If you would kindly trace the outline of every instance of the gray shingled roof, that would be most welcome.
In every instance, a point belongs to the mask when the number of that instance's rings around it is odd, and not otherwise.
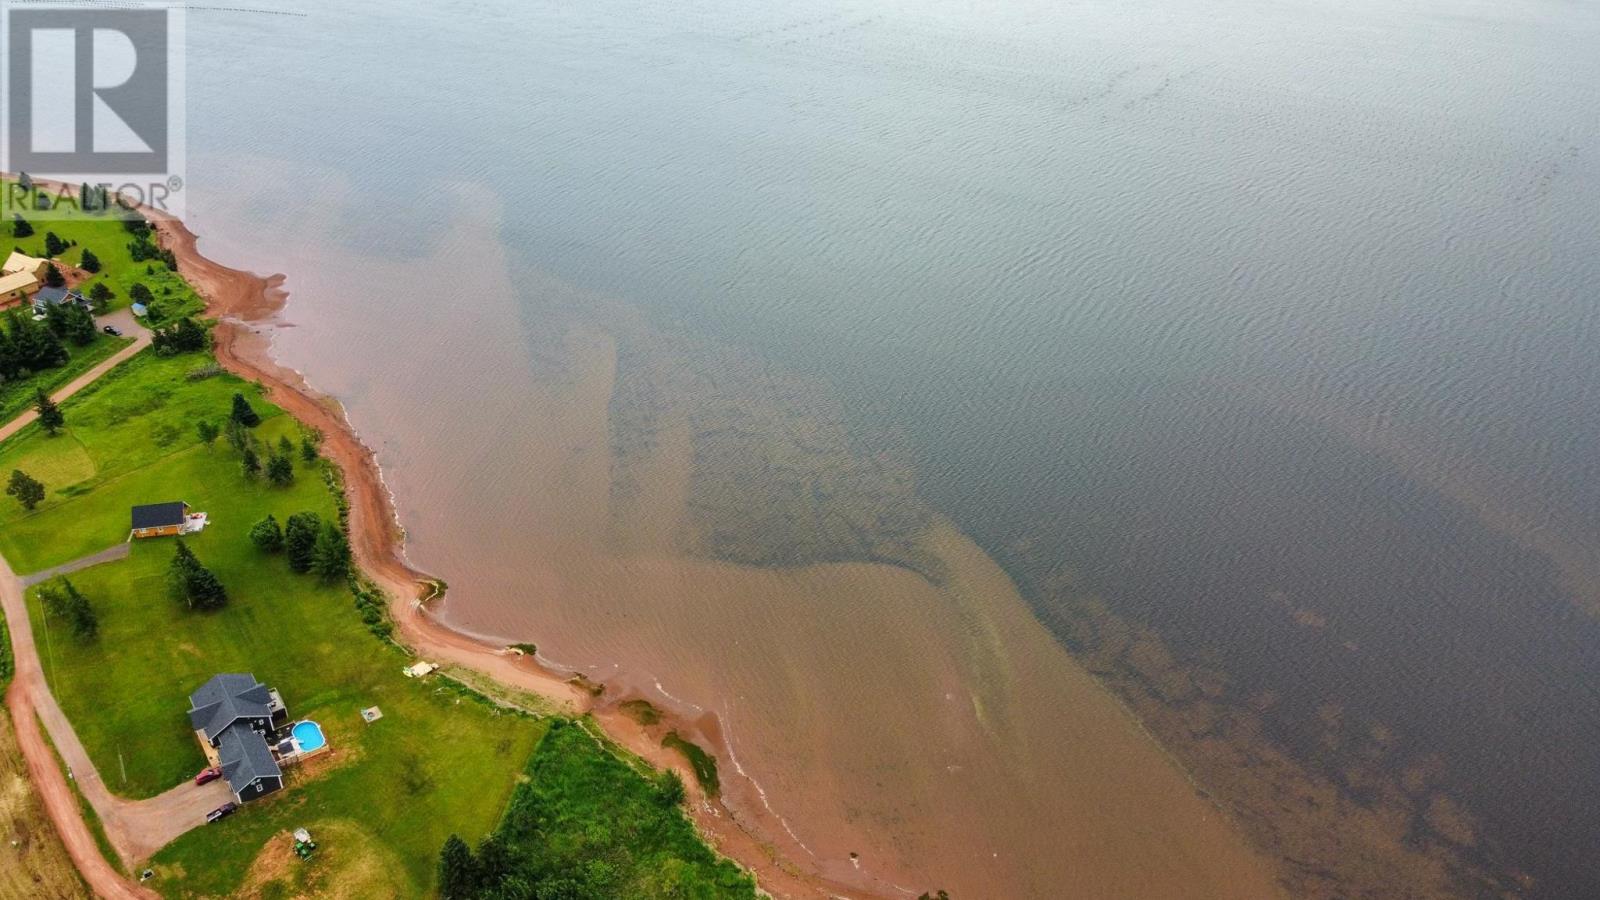
[[[134,529],[158,527],[183,524],[184,518],[185,504],[182,500],[164,503],[136,506],[132,508],[132,525]]]
[[[241,724],[224,730],[219,738],[217,747],[223,775],[234,792],[238,794],[258,778],[271,777],[281,779],[281,770],[273,758],[264,737],[259,733]]]
[[[208,740],[215,740],[227,727],[240,718],[270,718],[268,689],[250,674],[240,673],[223,673],[213,677],[191,695],[191,709],[189,714],[193,728],[204,733]]]
[[[33,296],[33,302],[35,306],[60,305],[70,301],[81,304],[89,303],[78,291],[60,287],[51,287],[47,286],[39,289]]]

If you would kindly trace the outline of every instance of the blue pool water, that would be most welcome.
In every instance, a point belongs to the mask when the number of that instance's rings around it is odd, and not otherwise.
[[[307,752],[321,748],[325,743],[325,738],[317,723],[310,721],[303,721],[293,726],[292,733],[294,739],[302,752]]]

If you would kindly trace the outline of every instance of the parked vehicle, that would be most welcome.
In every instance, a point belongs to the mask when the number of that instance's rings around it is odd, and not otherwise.
[[[112,336],[120,336],[121,334],[120,330],[110,325],[105,325],[102,330],[105,333]]]
[[[238,804],[234,802],[228,802],[211,811],[206,817],[207,824],[214,823],[231,814],[238,808]]]
[[[222,772],[220,768],[213,767],[201,770],[195,777],[193,782],[197,785],[204,785],[222,776]]]

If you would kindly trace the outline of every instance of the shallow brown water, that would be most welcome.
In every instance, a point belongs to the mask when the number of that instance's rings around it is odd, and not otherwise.
[[[196,227],[225,261],[291,274],[285,357],[347,404],[389,471],[418,562],[452,581],[451,620],[484,633],[537,641],[550,657],[718,719],[736,757],[809,850],[828,861],[994,893],[1037,894],[1101,865],[1108,880],[1184,853],[1148,853],[1135,824],[1195,790],[1136,791],[1167,777],[1144,750],[1116,753],[1137,775],[1079,776],[1130,731],[1082,728],[1102,707],[1070,660],[1091,669],[1302,896],[1595,896],[1589,836],[1600,831],[1600,518],[1596,266],[1600,15],[1558,2],[1000,3],[789,4],[436,2],[309,8],[304,19],[199,11],[192,116]],[[1083,819],[1106,821],[1103,847],[1079,830]]]

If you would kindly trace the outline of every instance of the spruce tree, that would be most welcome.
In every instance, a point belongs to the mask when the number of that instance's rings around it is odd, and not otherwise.
[[[176,543],[175,553],[168,570],[169,589],[175,599],[183,600],[192,609],[213,609],[221,607],[226,601],[226,593],[219,579],[204,566],[180,538]]]
[[[82,253],[80,267],[84,270],[91,273],[98,273],[101,268],[101,261],[86,247]]]
[[[452,833],[445,842],[440,853],[438,880],[440,897],[444,900],[469,900],[477,894],[478,888],[477,865],[470,848],[460,837]]]
[[[261,472],[262,466],[254,447],[246,446],[242,452],[241,469],[246,478],[255,479]]]
[[[48,434],[53,436],[59,433],[65,426],[65,418],[59,407],[45,392],[42,388],[36,388],[35,407],[38,414],[38,420],[41,426]]]
[[[351,562],[351,555],[348,542],[342,530],[334,523],[328,522],[323,524],[313,549],[312,568],[324,581],[332,582],[344,577],[348,573]]]
[[[230,416],[231,420],[236,421],[248,428],[255,428],[260,422],[260,418],[243,395],[236,392],[233,396]]]
[[[97,616],[88,600],[76,588],[71,581],[63,577],[61,581],[66,601],[65,616],[75,637],[83,641],[93,640],[98,634],[98,621]]]
[[[35,232],[31,224],[24,219],[20,214],[14,214],[13,229],[13,235],[17,238],[24,238],[32,236]]]
[[[270,514],[254,525],[249,533],[250,540],[259,550],[269,553],[276,553],[282,550],[284,546],[284,537],[283,532],[275,517]]]
[[[293,465],[290,457],[279,452],[272,455],[267,462],[265,471],[269,483],[278,487],[285,487],[291,484],[294,479]]]
[[[301,512],[290,516],[284,527],[284,545],[292,571],[303,573],[311,570],[321,528],[320,516],[312,512]]]
[[[45,489],[43,484],[20,470],[13,470],[10,477],[6,493],[16,499],[27,510],[32,511],[45,497]]]
[[[94,341],[97,335],[96,325],[92,315],[80,306],[74,303],[68,305],[64,318],[64,332],[63,336],[77,346],[86,346]]]
[[[50,287],[57,288],[65,286],[65,279],[59,268],[53,263],[48,263],[45,276],[45,284]]]

